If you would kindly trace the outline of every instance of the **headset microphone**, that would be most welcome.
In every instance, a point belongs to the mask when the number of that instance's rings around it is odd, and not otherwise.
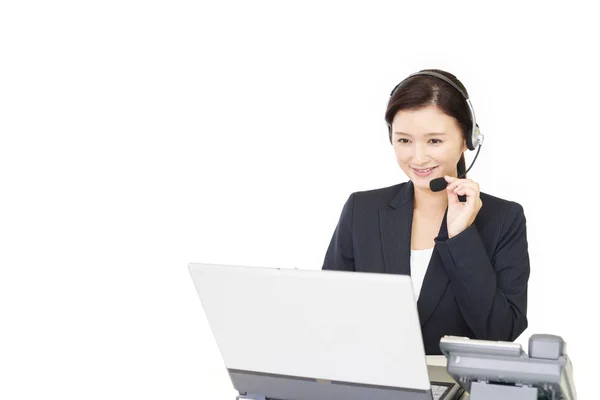
[[[430,189],[434,192],[438,192],[444,190],[447,186],[447,181],[443,177],[441,178],[436,178],[430,181]]]

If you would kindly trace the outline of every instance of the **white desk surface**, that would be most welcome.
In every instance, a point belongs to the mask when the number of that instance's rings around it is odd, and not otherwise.
[[[428,365],[437,366],[441,366],[446,367],[447,363],[447,360],[445,356],[441,355],[437,356],[426,356],[427,362]]]

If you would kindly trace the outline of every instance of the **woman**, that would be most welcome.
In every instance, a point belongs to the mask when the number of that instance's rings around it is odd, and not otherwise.
[[[409,180],[394,186],[351,194],[344,207],[325,257],[323,269],[412,275],[426,354],[440,354],[439,341],[445,335],[465,336],[476,339],[514,341],[527,327],[527,288],[530,270],[524,209],[517,203],[480,192],[479,185],[466,177],[464,153],[467,149],[473,150],[481,138],[466,89],[454,75],[440,70],[424,70],[407,78],[392,91],[385,116],[397,162]],[[433,183],[443,183],[439,192]]]

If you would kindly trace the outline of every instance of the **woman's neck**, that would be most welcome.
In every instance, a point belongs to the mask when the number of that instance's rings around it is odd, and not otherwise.
[[[445,190],[436,192],[429,190],[420,189],[415,187],[414,192],[414,209],[429,212],[438,212],[442,213],[446,210],[448,203],[448,198],[447,194]]]

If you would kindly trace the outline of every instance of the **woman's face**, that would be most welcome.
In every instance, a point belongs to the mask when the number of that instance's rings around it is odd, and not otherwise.
[[[392,142],[396,158],[400,167],[417,188],[429,190],[429,182],[433,179],[447,175],[457,176],[457,164],[463,152],[467,150],[466,142],[463,137],[459,125],[455,119],[443,113],[437,106],[432,105],[418,110],[402,110],[396,113],[392,122]]]

